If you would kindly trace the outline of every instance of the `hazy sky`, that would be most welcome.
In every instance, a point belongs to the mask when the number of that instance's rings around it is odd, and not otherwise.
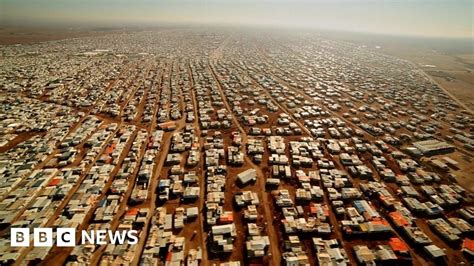
[[[145,25],[159,25],[163,23],[229,25],[251,25],[285,27],[294,27],[391,34],[442,37],[473,37],[474,0],[239,0],[96,0],[0,0],[0,23],[10,25],[30,24],[41,25],[89,25],[112,26]]]

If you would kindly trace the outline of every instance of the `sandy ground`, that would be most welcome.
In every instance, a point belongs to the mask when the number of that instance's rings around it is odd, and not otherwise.
[[[465,40],[455,39],[451,40],[439,38],[426,38],[374,35],[358,33],[347,33],[327,32],[322,35],[330,38],[357,44],[378,53],[382,53],[410,61],[427,73],[441,86],[466,106],[472,111],[474,107],[474,47],[471,40],[471,44],[466,38]]]
[[[395,47],[388,46],[380,48],[380,52],[386,53],[412,62],[430,76],[443,88],[472,111],[474,108],[474,52],[469,54],[449,54],[434,50],[429,50],[421,48]]]
[[[67,29],[53,29],[55,30],[40,28],[42,29],[23,28],[7,27],[9,28],[0,28],[0,45],[5,45],[28,44],[57,40],[81,37],[94,36],[99,36],[107,33],[116,32],[116,30],[112,29]]]

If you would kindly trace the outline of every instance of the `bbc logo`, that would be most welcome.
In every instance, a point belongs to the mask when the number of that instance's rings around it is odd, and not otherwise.
[[[33,246],[42,247],[49,247],[53,246],[53,228],[33,228]],[[76,240],[76,230],[73,228],[57,228],[56,233],[56,246],[61,247],[70,247],[75,246]],[[30,228],[11,228],[11,247],[26,247],[30,246]]]
[[[59,247],[72,247],[76,245],[76,230],[73,228],[56,228],[56,235],[53,234],[53,228],[33,228],[33,239],[30,239],[31,233],[29,228],[11,228],[11,247],[29,247],[32,240],[33,242],[33,246],[44,247],[50,247],[55,244]],[[80,244],[97,244],[101,245],[108,244],[121,245],[125,243],[132,245],[138,244],[138,230],[122,230],[118,231],[106,230],[93,230],[89,231],[83,230],[80,233]],[[57,241],[53,241],[55,237]]]

